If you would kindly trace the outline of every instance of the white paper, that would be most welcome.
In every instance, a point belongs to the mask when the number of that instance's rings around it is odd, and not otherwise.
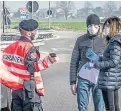
[[[84,66],[80,69],[79,74],[79,76],[84,79],[88,80],[93,83],[96,84],[98,79],[99,74],[99,70],[98,70],[94,68],[88,69],[87,67],[85,70],[85,65],[82,65]]]

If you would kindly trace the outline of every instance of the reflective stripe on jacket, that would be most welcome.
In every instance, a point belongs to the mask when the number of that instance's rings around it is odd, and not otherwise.
[[[16,90],[24,87],[23,85],[23,81],[25,80],[29,80],[31,72],[28,71],[26,65],[26,57],[31,48],[34,47],[32,43],[28,41],[25,41],[20,39],[20,40],[17,41],[13,43],[3,50],[2,55],[1,53],[2,57],[0,60],[0,77],[1,83],[14,90]],[[34,58],[37,54],[38,60],[36,61],[34,61],[34,65],[35,71],[33,74],[34,74],[34,78],[36,85],[37,90],[41,97],[42,96],[44,95],[44,88],[42,78],[40,72],[41,70],[46,69],[52,64],[49,59],[47,53],[42,59],[41,57],[42,53],[40,54],[38,50],[36,50],[36,54],[32,53],[33,54],[29,56],[32,56]],[[24,36],[23,38],[25,38]]]

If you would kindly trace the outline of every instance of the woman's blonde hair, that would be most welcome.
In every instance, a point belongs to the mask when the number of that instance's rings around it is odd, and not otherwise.
[[[108,18],[104,23],[102,27],[102,31],[101,34],[105,43],[107,43],[110,39],[110,37],[115,37],[115,35],[117,35],[121,30],[121,22],[120,18],[119,18],[115,16]],[[105,36],[107,37],[103,36],[103,34],[104,30],[107,25],[108,25],[110,30],[109,35],[110,36]]]
[[[120,18],[119,18],[115,16],[108,18],[104,23],[102,29],[102,34],[103,34],[105,26],[109,25],[110,30],[109,35],[110,36],[112,37],[116,35],[120,32],[121,28],[121,22]]]

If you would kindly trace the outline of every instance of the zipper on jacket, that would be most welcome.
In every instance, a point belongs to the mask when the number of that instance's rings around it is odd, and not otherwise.
[[[94,38],[92,38],[92,49],[94,52]],[[93,60],[89,60],[92,62],[93,62]]]
[[[92,38],[92,49],[94,52],[94,38]]]

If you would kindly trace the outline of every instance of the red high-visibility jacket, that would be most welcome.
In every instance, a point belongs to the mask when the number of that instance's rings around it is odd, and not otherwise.
[[[34,45],[30,42],[22,41],[23,40],[19,40],[13,43],[3,50],[2,55],[2,59],[0,59],[0,77],[1,83],[14,90],[16,90],[20,88],[24,88],[23,83],[24,80],[28,80],[30,79],[30,75],[31,73],[27,71],[26,64],[26,59],[25,61],[26,56],[29,51],[33,46]],[[52,64],[49,59],[49,56],[47,56],[43,58],[41,58],[41,55],[38,50],[36,52],[39,58],[39,60],[35,62],[34,61],[34,66],[35,70],[36,70],[34,74],[34,78],[36,85],[37,90],[40,95],[43,96],[44,94],[44,88],[42,78],[40,72],[41,70],[46,69]]]

